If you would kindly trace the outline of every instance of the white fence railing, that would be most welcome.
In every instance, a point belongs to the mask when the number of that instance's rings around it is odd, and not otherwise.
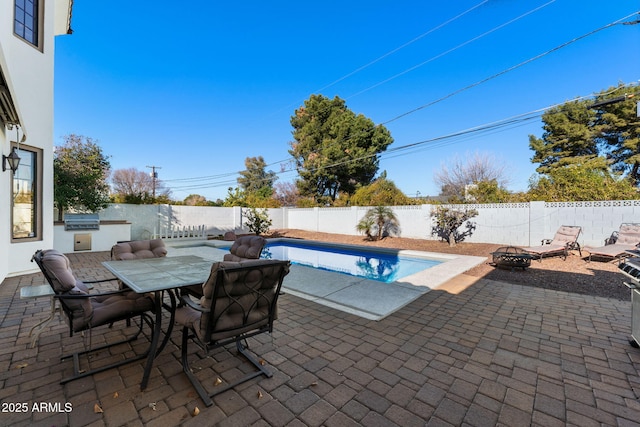
[[[190,226],[161,227],[158,233],[154,233],[153,238],[172,239],[187,239],[191,238],[196,239],[207,239],[207,229],[205,225],[201,225],[195,226],[188,225]]]

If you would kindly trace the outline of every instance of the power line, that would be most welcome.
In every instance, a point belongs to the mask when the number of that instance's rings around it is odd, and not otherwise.
[[[385,122],[381,123],[383,125],[387,124],[426,108],[436,104],[465,91],[480,85],[521,67],[536,60],[541,58],[576,42],[610,27],[623,23],[622,21],[640,13],[640,12],[635,12],[618,20],[571,40],[513,66],[472,84],[452,92],[447,95],[399,115]]]
[[[640,12],[635,12],[626,16],[580,36],[574,38],[562,44],[508,68],[476,82],[448,94],[442,97],[401,114],[379,124],[380,125],[385,125],[434,105],[463,92],[478,86],[512,71],[561,49],[596,33],[619,24],[625,25],[638,23],[638,21],[630,22],[622,22],[625,20],[640,13]],[[278,161],[266,165],[267,167],[280,163],[289,162],[292,158]],[[204,186],[207,184],[202,184],[199,188],[207,188],[218,187],[221,185],[216,185]],[[225,176],[238,175],[240,171],[221,175]],[[417,143],[409,144],[412,145],[422,144],[434,140],[426,140]],[[347,161],[357,161],[368,157],[354,159],[350,159]],[[216,176],[204,177],[196,179],[207,179]],[[292,171],[290,170],[281,171],[279,174]],[[344,162],[333,165],[334,167],[344,163]],[[406,145],[398,148],[399,149],[406,148]],[[197,178],[186,178],[183,180],[188,180]],[[393,152],[394,148],[386,151]],[[374,126],[370,131],[376,128]],[[188,188],[196,188],[195,186]]]
[[[443,135],[391,148],[384,152],[377,154],[373,154],[341,160],[309,171],[315,171],[340,166],[348,163],[360,161],[375,156],[386,159],[399,157],[412,154],[416,152],[439,148],[487,135],[493,134],[525,125],[531,121],[540,118],[547,111],[568,103],[581,101],[597,96],[605,96],[619,89],[614,88],[608,92],[576,97],[563,103],[559,103],[495,121]],[[225,181],[173,188],[184,190],[189,190],[227,186],[233,184],[236,180]],[[292,168],[276,173],[280,175],[297,172]],[[237,173],[224,174],[227,175],[236,175]]]
[[[401,114],[379,124],[383,126],[434,105],[463,92],[485,83],[543,57],[603,30],[619,24],[628,25],[636,22],[627,23],[622,21],[640,13],[640,12],[635,12],[583,35],[575,38],[571,40],[517,64],[472,84],[457,90],[435,100]],[[528,14],[551,3],[550,2],[528,12]],[[289,159],[276,162],[281,164]],[[270,166],[276,163],[271,163],[266,166]],[[375,127],[369,130],[374,130]]]
[[[480,3],[455,16],[420,35],[396,48],[386,53],[372,61],[362,66],[327,85],[317,90],[315,93],[319,93],[328,88],[352,76],[387,57],[416,42],[426,36],[442,28],[469,13],[487,3],[490,0],[485,0]]]
[[[471,12],[489,2],[489,0],[484,0],[474,6],[434,27],[405,43],[391,50],[366,64],[361,66],[341,77],[313,92],[314,93],[319,93],[356,74],[390,56],[421,39],[455,21]],[[288,106],[277,111],[279,111],[290,108],[300,104],[289,104]]]
[[[345,99],[350,99],[386,83],[425,65],[431,62],[457,50],[492,33],[509,25],[555,2],[557,0],[552,0],[525,13],[498,26],[493,28],[490,30],[464,42],[429,59],[411,67],[397,74],[353,94]]]
[[[544,111],[555,107],[562,104],[555,104],[550,106],[496,121],[433,138],[423,140],[392,148],[382,153],[363,156],[341,160],[325,166],[321,168],[309,169],[313,171],[335,167],[352,162],[357,162],[375,156],[382,158],[391,158],[411,154],[411,152],[429,149],[433,149],[459,142],[461,142],[457,140],[464,137],[468,138],[476,137],[484,133],[491,131],[495,133],[515,126],[520,126],[524,123],[540,117]],[[184,190],[220,187],[233,184],[236,180],[229,180],[174,188]],[[294,168],[290,168],[276,174],[281,175],[297,172]],[[583,97],[575,98],[569,102],[575,101],[593,96],[593,95]],[[432,144],[427,147],[424,147],[428,144]],[[230,175],[237,175],[236,172]]]

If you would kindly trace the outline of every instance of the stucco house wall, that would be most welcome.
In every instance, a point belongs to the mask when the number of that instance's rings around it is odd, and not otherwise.
[[[0,1],[0,68],[19,118],[18,126],[20,138],[25,135],[26,139],[22,144],[42,150],[43,154],[41,158],[42,172],[41,204],[42,232],[37,241],[21,242],[12,242],[11,236],[12,224],[11,214],[12,190],[12,177],[10,171],[0,172],[0,274],[0,281],[8,276],[16,275],[34,270],[34,264],[30,262],[31,255],[38,249],[53,247],[53,151],[53,91],[55,35],[67,33],[69,26],[72,1],[68,0],[41,1],[40,9],[41,17],[41,46],[37,48],[14,34],[14,0]],[[11,151],[11,141],[16,141],[16,127],[0,121],[0,152],[7,156]]]

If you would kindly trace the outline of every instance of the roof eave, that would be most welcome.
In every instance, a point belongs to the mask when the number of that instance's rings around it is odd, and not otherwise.
[[[73,4],[73,0],[55,0],[54,22],[54,34],[56,35],[71,34],[73,31],[71,27],[71,23]]]

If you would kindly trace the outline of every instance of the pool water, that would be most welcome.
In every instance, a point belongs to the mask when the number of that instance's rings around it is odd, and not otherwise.
[[[260,258],[290,260],[292,263],[374,280],[386,283],[394,282],[402,278],[432,267],[441,263],[441,261],[419,258],[414,258],[379,252],[338,247],[329,247],[306,244],[299,244],[287,242],[276,242],[278,243],[267,244],[263,250]]]

